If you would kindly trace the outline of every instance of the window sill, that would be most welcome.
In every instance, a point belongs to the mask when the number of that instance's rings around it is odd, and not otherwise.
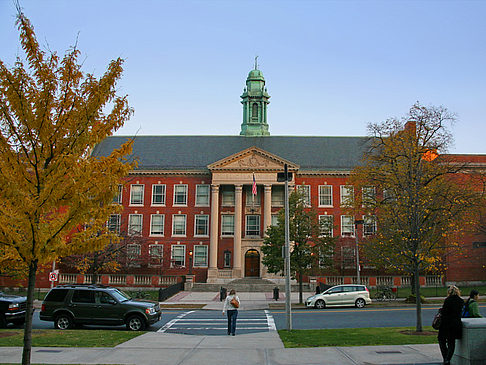
[[[334,208],[334,206],[332,205],[319,205],[318,208]]]
[[[142,204],[133,204],[131,203],[130,202],[129,207],[143,207],[144,206],[143,202]]]
[[[192,237],[203,238],[209,238],[209,235],[195,235]]]
[[[178,235],[172,234],[171,238],[172,237],[185,238],[188,236],[186,235]]]
[[[164,234],[152,234],[152,233],[148,236],[151,237],[164,237]]]
[[[156,204],[152,203],[151,206],[154,207],[166,207],[166,204],[165,203],[161,204],[163,203],[159,204]]]
[[[186,204],[173,204],[173,207],[188,207],[188,205]]]

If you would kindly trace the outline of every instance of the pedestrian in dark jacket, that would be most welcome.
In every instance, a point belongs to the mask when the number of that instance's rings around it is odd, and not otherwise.
[[[465,307],[468,313],[468,317],[473,318],[482,318],[482,316],[479,311],[478,303],[477,302],[479,298],[479,293],[477,290],[473,289],[472,291],[471,289],[470,295],[466,302]]]
[[[438,340],[442,356],[444,361],[443,365],[449,365],[455,349],[455,340],[462,338],[462,324],[461,319],[464,302],[460,295],[460,290],[454,285],[448,288],[447,293],[448,295],[442,307],[442,319],[440,327],[439,326]]]

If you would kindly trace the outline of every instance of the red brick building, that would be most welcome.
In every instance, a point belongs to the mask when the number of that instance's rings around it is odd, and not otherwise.
[[[269,98],[262,73],[256,68],[249,73],[242,98],[243,118],[240,136],[135,136],[132,157],[138,161],[138,167],[129,173],[117,199],[124,209],[121,215],[113,215],[108,223],[111,229],[139,238],[127,247],[134,263],[123,273],[144,278],[140,279],[127,278],[125,284],[160,285],[158,277],[194,275],[197,282],[223,283],[236,278],[249,277],[262,277],[279,282],[283,278],[267,273],[262,263],[261,248],[265,229],[276,220],[276,214],[284,205],[284,184],[277,181],[277,172],[282,172],[285,163],[293,174],[291,189],[297,186],[305,191],[309,204],[317,210],[320,219],[333,221],[334,228],[330,234],[339,238],[336,246],[334,268],[321,272],[329,283],[352,282],[356,277],[355,234],[361,239],[364,235],[373,234],[376,228],[372,222],[365,221],[355,233],[354,217],[343,214],[341,203],[348,194],[354,194],[353,187],[346,183],[350,173],[359,161],[369,142],[368,137],[321,137],[269,136],[266,110]],[[439,280],[450,282],[486,282],[486,236],[471,235],[464,243],[467,255],[461,258],[450,258],[446,277]],[[106,155],[132,137],[112,136],[100,143],[93,151],[93,155]],[[361,276],[371,287],[380,282],[381,273],[363,265]],[[486,169],[486,156],[454,155],[453,158],[474,163],[475,168]],[[394,285],[404,284],[400,275],[394,278],[388,275],[383,282]],[[113,279],[102,279],[105,283],[116,284],[116,273]],[[252,194],[253,180],[256,184],[257,194]],[[432,281],[436,284],[438,279],[434,277]],[[427,284],[425,277],[422,284]]]

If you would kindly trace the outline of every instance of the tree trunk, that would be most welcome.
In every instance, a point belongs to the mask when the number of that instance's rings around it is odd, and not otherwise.
[[[299,279],[299,303],[302,304],[303,302],[303,290],[302,273],[300,272],[298,273]]]
[[[421,305],[420,289],[419,272],[418,265],[416,265],[414,274],[415,289],[416,301],[416,331],[418,332],[422,332],[423,330],[422,326]]]
[[[415,279],[415,273],[412,273],[411,276],[411,294],[414,295],[416,294],[416,289],[415,291],[416,286]]]
[[[35,260],[30,263],[29,268],[28,280],[27,297],[27,303],[25,324],[24,333],[24,343],[22,357],[22,365],[29,365],[31,360],[32,338],[32,320],[34,295],[38,262]]]

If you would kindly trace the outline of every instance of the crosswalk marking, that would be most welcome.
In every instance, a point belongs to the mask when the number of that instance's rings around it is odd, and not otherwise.
[[[181,314],[175,318],[168,322],[156,332],[165,332],[174,325],[177,321],[181,319],[187,315],[192,313],[196,311],[189,311]]]
[[[267,320],[268,326],[270,331],[276,331],[276,327],[274,319],[272,315],[270,314],[268,310],[264,310]]]
[[[213,318],[208,318],[208,312],[192,311],[181,313],[181,314],[171,320],[158,330],[158,332],[203,331],[217,331],[217,333],[226,333],[227,329],[227,318],[223,317]],[[237,320],[237,331],[259,331],[275,331],[276,329],[274,318],[269,311],[265,310],[264,313],[260,312],[255,313],[242,312]],[[212,313],[210,315],[215,317],[216,313]],[[254,317],[249,319],[248,316]]]

